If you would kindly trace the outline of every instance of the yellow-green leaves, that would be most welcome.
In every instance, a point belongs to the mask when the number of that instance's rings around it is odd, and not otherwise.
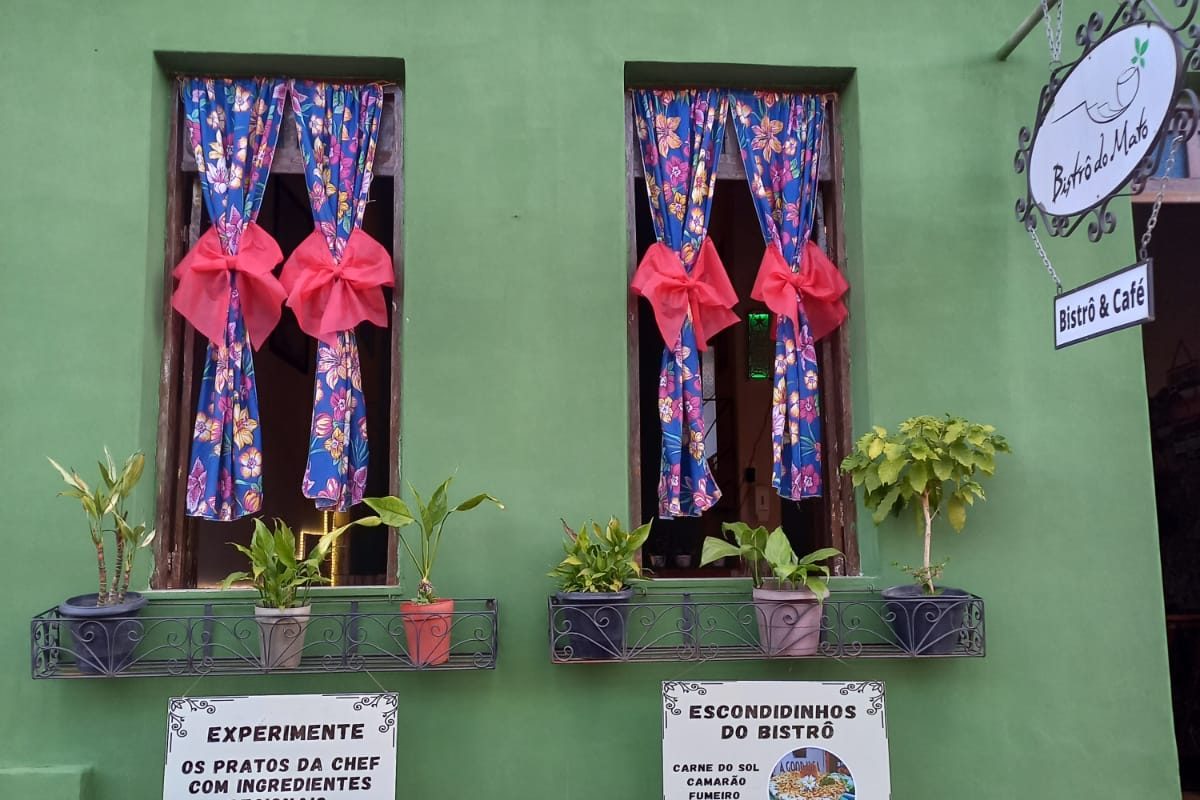
[[[598,523],[589,521],[575,531],[562,521],[566,538],[564,544],[566,556],[548,575],[558,580],[561,590],[565,592],[618,592],[642,578],[642,569],[637,560],[638,552],[649,536],[652,523],[647,523],[631,531],[624,530],[619,521],[613,516],[603,529]]]
[[[922,497],[929,501],[931,515],[937,515],[942,506],[943,485],[949,485],[946,495],[955,499],[945,513],[957,531],[965,525],[966,507],[984,495],[975,478],[977,474],[994,475],[996,452],[1010,452],[1008,442],[991,426],[948,415],[943,417],[923,416],[909,418],[900,424],[895,435],[878,425],[857,440],[853,452],[842,461],[841,471],[850,475],[855,486],[863,487],[865,505],[872,510],[875,523],[880,523],[891,513],[897,513],[912,504],[922,505]]]

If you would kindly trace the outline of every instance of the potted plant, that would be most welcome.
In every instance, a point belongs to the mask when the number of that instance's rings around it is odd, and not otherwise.
[[[141,593],[128,591],[136,554],[151,544],[156,533],[152,530],[147,531],[144,523],[134,525],[129,522],[125,504],[142,475],[145,456],[140,452],[131,453],[119,470],[106,447],[103,461],[99,462],[100,480],[93,489],[74,469],[68,471],[52,459],[48,459],[67,484],[67,489],[58,494],[79,500],[87,520],[90,538],[95,549],[98,568],[98,592],[71,597],[59,605],[59,614],[69,619],[79,670],[91,674],[113,674],[127,665],[142,634],[141,625],[133,619],[148,601]],[[110,534],[114,540],[114,557],[110,568],[104,542]]]
[[[952,652],[959,641],[969,594],[961,589],[937,585],[946,563],[931,561],[932,521],[943,512],[954,531],[961,532],[965,526],[968,506],[986,498],[978,477],[994,475],[996,453],[1011,452],[1006,439],[991,426],[948,415],[944,417],[918,416],[903,421],[894,435],[878,425],[858,439],[851,454],[842,461],[841,471],[850,475],[856,487],[863,486],[865,506],[873,510],[873,521],[878,525],[891,513],[897,515],[907,507],[913,508],[917,525],[925,540],[921,567],[901,567],[915,579],[915,584],[888,588],[883,593],[888,619],[901,646],[908,652],[942,654]]]
[[[250,547],[230,543],[249,559],[251,572],[233,572],[222,581],[222,588],[228,589],[233,583],[248,580],[260,596],[254,610],[260,633],[260,655],[262,666],[267,670],[296,668],[301,660],[310,613],[309,596],[312,585],[330,582],[320,571],[335,541],[349,526],[342,526],[321,536],[306,557],[298,557],[295,537],[291,527],[277,519],[273,532],[259,519],[255,519]]]
[[[445,524],[452,514],[471,510],[488,501],[503,510],[504,506],[497,498],[485,493],[476,495],[452,507],[448,505],[447,490],[454,477],[450,477],[437,487],[426,502],[413,486],[408,484],[418,512],[415,517],[406,503],[398,497],[390,496],[363,499],[376,514],[351,523],[370,527],[384,525],[400,530],[415,522],[420,534],[416,549],[398,532],[398,538],[417,570],[418,580],[416,597],[400,606],[411,661],[416,665],[427,666],[444,663],[449,657],[454,607],[453,599],[439,597],[430,579],[436,560]]]
[[[633,584],[645,578],[636,556],[650,534],[651,522],[630,531],[625,530],[615,516],[603,527],[591,520],[575,532],[563,519],[565,557],[548,575],[559,582],[556,599],[561,609],[554,621],[555,632],[565,632],[574,657],[587,660],[618,658],[624,650],[626,623]]]
[[[752,528],[743,522],[724,523],[723,530],[732,535],[735,543],[709,536],[704,540],[701,558],[701,566],[728,557],[737,557],[749,565],[753,586],[752,591],[762,646],[768,656],[801,656],[814,654],[819,648],[823,603],[830,593],[826,580],[830,574],[829,568],[819,562],[842,555],[836,548],[821,548],[799,558],[782,528],[778,527],[768,533],[765,527]],[[760,566],[765,562],[771,571],[774,580],[763,577]]]

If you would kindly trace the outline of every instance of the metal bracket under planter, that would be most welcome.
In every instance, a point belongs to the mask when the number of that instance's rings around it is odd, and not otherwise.
[[[297,637],[302,656],[294,669],[270,669],[261,652],[262,640],[253,607],[248,601],[167,599],[153,600],[139,615],[112,619],[122,635],[135,639],[132,654],[116,663],[88,650],[91,643],[73,638],[69,621],[54,607],[31,619],[31,666],[34,679],[63,678],[353,672],[494,669],[497,651],[498,605],[495,599],[455,599],[453,612],[432,614],[428,612],[401,613],[399,600],[380,597],[341,597],[315,600],[302,638]],[[431,632],[450,636],[445,661],[437,654],[415,652],[409,643],[415,626],[426,639]],[[104,668],[80,669],[80,664],[112,664]]]
[[[924,658],[979,657],[985,656],[984,601],[970,594],[959,602],[904,606],[885,601],[877,591],[836,592],[819,608],[796,613],[793,608],[758,604],[744,593],[726,592],[651,593],[637,594],[628,602],[581,605],[568,603],[551,596],[548,603],[548,629],[551,661],[555,663],[592,663],[644,661],[693,661],[816,658]],[[798,648],[783,640],[778,631],[788,618],[809,616],[811,645]],[[931,634],[912,636],[912,630],[931,630]]]

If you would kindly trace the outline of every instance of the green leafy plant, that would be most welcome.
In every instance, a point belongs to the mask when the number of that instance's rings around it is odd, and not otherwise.
[[[566,556],[548,575],[558,581],[562,592],[618,592],[643,579],[643,570],[637,559],[637,553],[649,536],[652,523],[647,523],[631,531],[625,530],[616,517],[612,517],[604,528],[593,521],[586,522],[577,532],[570,528],[563,519],[562,523],[566,536],[564,547]]]
[[[292,529],[281,520],[276,520],[274,532],[259,519],[255,519],[250,547],[231,542],[235,548],[250,560],[251,572],[235,571],[222,580],[222,588],[228,588],[236,582],[249,580],[260,595],[260,608],[286,609],[308,605],[311,585],[329,583],[330,579],[322,575],[320,570],[338,537],[351,526],[342,526],[322,535],[305,558],[297,557],[296,540]]]
[[[106,447],[103,461],[98,462],[101,480],[92,489],[74,469],[67,470],[53,459],[47,458],[69,487],[57,494],[79,500],[88,522],[89,534],[96,552],[99,589],[97,596],[97,606],[113,606],[125,601],[137,552],[149,546],[155,537],[154,529],[148,531],[145,523],[133,524],[129,522],[125,504],[142,476],[145,457],[140,451],[130,455],[119,470]],[[111,534],[116,541],[111,584],[105,548],[105,536]]]
[[[749,565],[754,588],[764,588],[764,578],[761,572],[761,564],[766,562],[780,587],[787,589],[805,588],[811,591],[822,601],[828,597],[829,592],[826,580],[830,574],[829,568],[819,562],[842,555],[836,548],[822,548],[799,558],[782,528],[778,527],[769,533],[764,526],[753,528],[743,522],[735,522],[722,525],[724,532],[732,535],[735,543],[711,536],[704,539],[700,562],[702,566],[724,557],[737,557]]]
[[[924,536],[924,555],[922,568],[904,568],[930,594],[936,594],[935,581],[945,564],[930,564],[932,521],[942,510],[956,533],[965,527],[968,507],[986,497],[977,475],[994,475],[996,453],[1011,452],[1006,439],[991,426],[948,415],[943,418],[929,416],[912,417],[901,423],[896,434],[877,426],[857,440],[853,452],[842,461],[841,471],[850,475],[855,486],[863,488],[865,505],[872,510],[875,523],[880,524],[890,512],[898,515],[906,506],[914,508],[918,529]]]
[[[504,505],[496,498],[487,493],[478,494],[450,508],[447,498],[448,488],[453,479],[451,475],[434,490],[427,504],[410,482],[409,488],[419,513],[414,516],[407,504],[397,496],[365,498],[364,502],[377,513],[351,523],[369,527],[384,525],[400,530],[416,522],[419,532],[419,539],[416,549],[400,534],[398,538],[409,556],[419,576],[417,592],[414,602],[427,605],[438,599],[430,577],[436,561],[445,523],[453,513],[471,510],[488,501],[503,511]]]

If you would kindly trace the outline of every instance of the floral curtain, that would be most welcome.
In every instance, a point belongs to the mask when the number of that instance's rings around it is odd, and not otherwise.
[[[292,81],[292,103],[316,229],[289,258],[280,277],[289,294],[288,302],[304,331],[319,340],[309,453],[301,488],[305,496],[315,500],[317,508],[344,511],[362,500],[366,484],[369,451],[366,413],[355,326],[364,320],[386,328],[388,316],[382,287],[394,284],[394,269],[389,252],[360,228],[368,199],[381,117],[383,90],[379,84],[344,85],[300,80]]]
[[[777,315],[772,418],[773,468],[772,485],[783,498],[795,500],[820,496],[823,490],[819,380],[815,342],[843,323],[847,312],[840,299],[849,287],[837,269],[811,239],[819,175],[819,158],[824,125],[824,99],[821,95],[732,91],[731,95],[736,133],[762,231],[767,245],[752,294]]]
[[[699,350],[706,349],[709,338],[738,320],[732,309],[738,300],[706,231],[728,105],[726,93],[715,89],[634,91],[635,120],[657,243],[649,248],[635,274],[631,290],[649,300],[665,344],[659,387],[659,415],[662,428],[662,455],[658,492],[660,517],[698,516],[716,503],[721,495],[706,461]]]
[[[288,86],[283,79],[236,79],[187,78],[180,81],[186,130],[198,167],[204,199],[212,224],[172,273],[179,280],[171,303],[209,342],[199,393],[187,485],[186,514],[228,522],[261,509],[263,457],[252,350],[260,347],[280,317],[285,292],[271,272],[283,258],[276,242],[255,223],[267,182]]]

